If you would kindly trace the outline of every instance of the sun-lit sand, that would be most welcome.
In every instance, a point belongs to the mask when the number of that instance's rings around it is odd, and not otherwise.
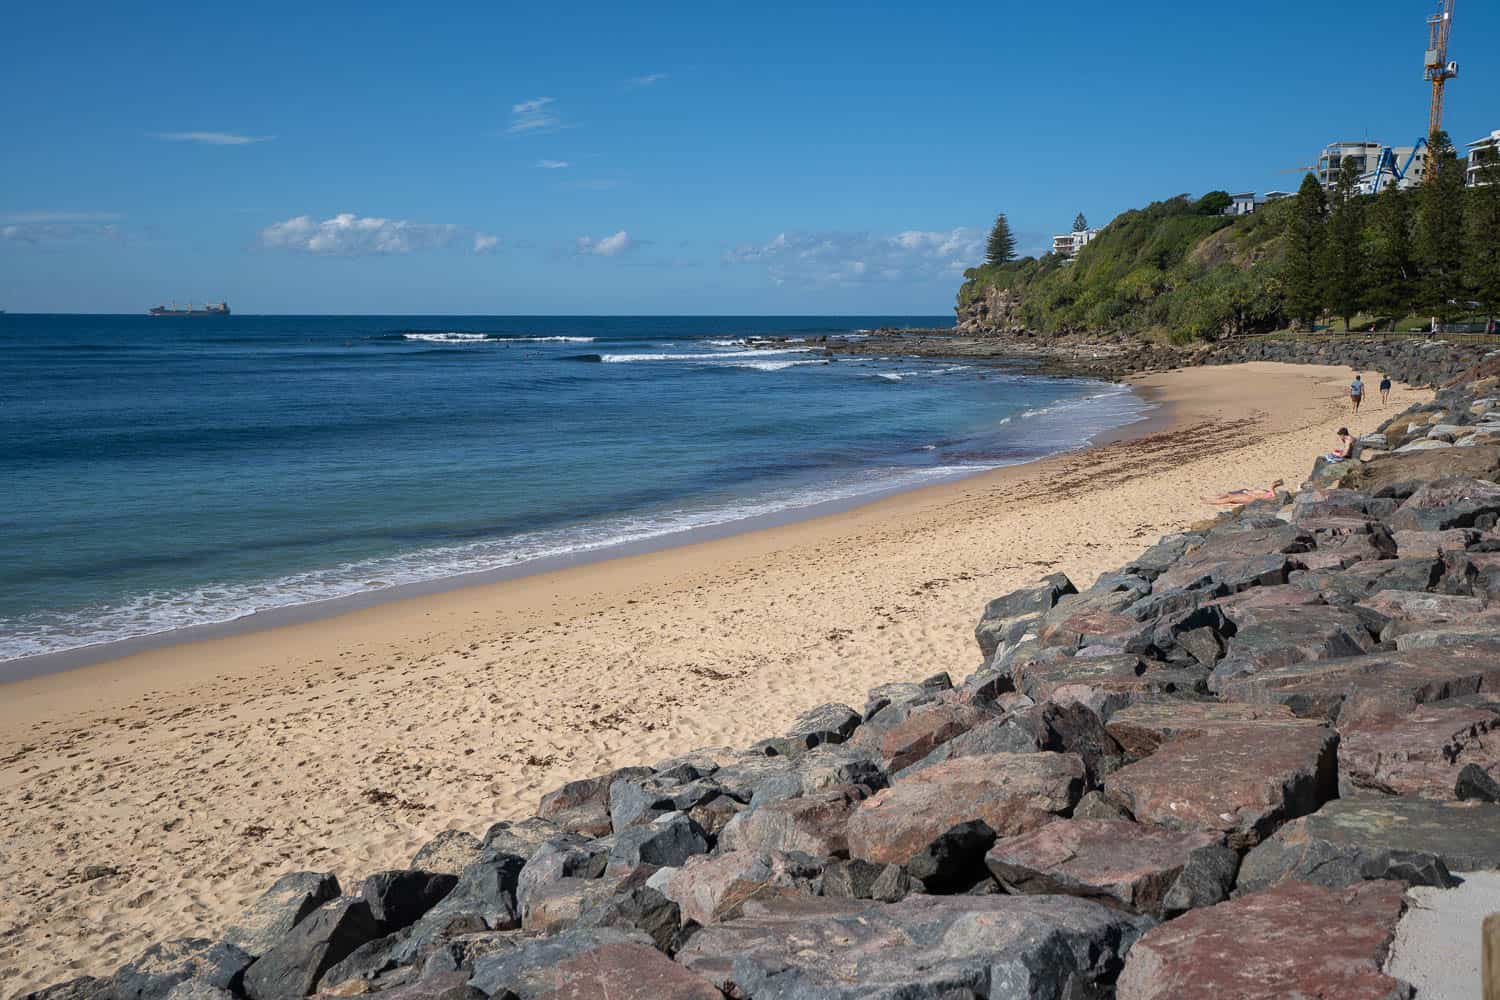
[[[1200,496],[1280,478],[1298,484],[1343,423],[1359,434],[1427,394],[1398,387],[1384,410],[1373,400],[1356,421],[1348,416],[1346,368],[1256,364],[1186,370],[1139,380],[1170,409],[1147,436],[886,499],[855,510],[724,539],[371,607],[333,618],[156,650],[118,661],[0,686],[0,996],[79,974],[106,974],[155,939],[214,934],[282,871],[335,870],[347,888],[371,870],[404,866],[422,843],[448,827],[480,833],[495,819],[529,815],[540,795],[567,780],[708,745],[741,745],[780,731],[800,710],[828,700],[861,705],[868,686],[947,671],[959,679],[978,663],[971,630],[986,599],[1057,569],[1084,585],[1164,534],[1213,513]]]

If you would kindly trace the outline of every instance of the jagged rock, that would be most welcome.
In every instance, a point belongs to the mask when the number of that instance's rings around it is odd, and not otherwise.
[[[461,972],[466,980],[472,975],[474,963],[480,958],[514,951],[524,941],[524,934],[519,930],[493,932],[474,932],[456,935],[446,939],[426,953],[421,963],[420,974],[424,978]]]
[[[1469,620],[1484,613],[1487,602],[1479,598],[1386,589],[1379,591],[1359,602],[1360,607],[1372,610],[1390,619],[1414,619],[1425,624]],[[1496,633],[1500,636],[1500,620],[1492,623]]]
[[[549,992],[566,986],[571,980],[569,969],[562,964],[570,959],[609,945],[631,945],[652,948],[651,938],[641,931],[607,928],[576,928],[551,937],[519,941],[516,948],[476,959],[469,984],[495,1000],[536,1000]]]
[[[565,877],[538,885],[528,891],[521,900],[521,927],[529,934],[551,935],[573,927],[586,906],[613,893],[617,887],[631,877],[632,871],[595,878]]]
[[[1386,518],[1399,506],[1394,500],[1387,498],[1377,498],[1365,493],[1354,490],[1336,489],[1306,489],[1297,494],[1292,503],[1292,524],[1307,529],[1307,522],[1316,522],[1331,518]]]
[[[109,1000],[109,980],[88,976],[83,976],[55,984],[33,991],[16,995],[12,1000]]]
[[[530,896],[544,886],[568,878],[575,877],[589,879],[601,877],[608,863],[608,845],[602,842],[587,840],[577,835],[566,834],[548,840],[538,847],[530,859],[525,862],[516,879],[515,893],[520,912],[526,909]]]
[[[611,831],[609,812],[609,790],[612,783],[621,778],[645,778],[651,775],[651,769],[643,767],[630,767],[617,770],[605,775],[570,782],[542,797],[538,809],[539,817],[552,821],[566,831],[592,837],[607,836]]]
[[[1284,524],[1269,527],[1229,529],[1212,531],[1197,548],[1193,549],[1158,577],[1153,588],[1157,591],[1172,589],[1193,589],[1206,585],[1221,584],[1234,593],[1253,586],[1283,583],[1294,563],[1285,556],[1306,551],[1313,547],[1312,536],[1300,527]]]
[[[1128,820],[1132,819],[1127,810],[1105,798],[1099,791],[1090,791],[1083,796],[1073,810],[1072,816],[1076,819],[1101,820]]]
[[[619,834],[632,827],[646,824],[667,813],[687,811],[719,795],[721,786],[711,780],[697,780],[681,783],[654,776],[645,778],[625,777],[619,778],[611,784],[609,795],[611,824],[615,833]]]
[[[319,991],[326,992],[338,988],[349,989],[361,984],[377,984],[381,989],[388,985],[389,974],[403,967],[413,956],[409,954],[411,933],[409,928],[366,942],[356,948],[345,957],[329,966],[319,979]],[[410,971],[410,966],[406,964],[406,971]]]
[[[528,860],[542,844],[565,831],[555,823],[540,817],[532,817],[519,822],[501,821],[494,824],[486,831],[482,841],[482,848],[498,853],[518,856]]]
[[[734,850],[712,857],[701,856],[690,859],[666,878],[662,893],[679,906],[684,919],[706,925],[737,916],[746,902],[753,899],[815,894],[824,873],[823,861],[804,854],[775,851]]]
[[[236,995],[225,989],[200,980],[188,980],[174,986],[166,995],[167,1000],[234,1000]]]
[[[412,924],[446,896],[458,882],[458,876],[417,870],[392,870],[373,874],[364,880],[358,894],[369,906],[370,912],[384,933],[388,934]]]
[[[1076,755],[1084,762],[1087,785],[1096,787],[1104,776],[1122,766],[1127,759],[1124,750],[1109,732],[1097,713],[1085,704],[1076,702],[1044,703],[1032,712],[1040,723],[1039,749]]]
[[[1474,641],[1443,646],[1295,664],[1228,679],[1219,690],[1224,698],[1267,704],[1285,704],[1298,716],[1339,721],[1342,726],[1362,718],[1375,718],[1409,712],[1418,705],[1495,688],[1500,682],[1500,650],[1494,642]]]
[[[1391,589],[1422,591],[1436,584],[1442,574],[1443,565],[1440,559],[1425,557],[1360,562],[1345,569],[1327,569],[1295,574],[1290,581],[1297,587],[1316,592],[1331,604],[1352,604],[1380,590]]]
[[[1147,932],[1130,950],[1117,986],[1118,1000],[1173,1000],[1180,997],[1211,997],[1215,1000],[1263,1000],[1274,997],[1324,997],[1342,1000],[1402,1000],[1410,995],[1409,987],[1381,971],[1404,908],[1402,885],[1378,881],[1338,890],[1298,882],[1191,912]]]
[[[1355,789],[1436,799],[1451,799],[1460,770],[1471,764],[1485,772],[1500,766],[1500,731],[1490,736],[1491,730],[1500,729],[1500,711],[1493,707],[1438,702],[1417,707],[1407,714],[1382,718],[1356,720],[1340,726],[1339,768],[1341,786],[1351,795]]]
[[[256,960],[244,977],[244,992],[252,1000],[287,1000],[311,994],[326,970],[364,944],[381,936],[380,928],[371,913],[368,903],[361,899],[341,898],[324,904],[297,924],[276,946]]]
[[[1486,514],[1500,514],[1500,485],[1490,481],[1461,476],[1450,476],[1427,482],[1408,498],[1388,520],[1391,529],[1430,531],[1473,526],[1477,518]]]
[[[628,930],[637,930],[648,935],[658,950],[669,955],[675,954],[696,928],[684,925],[679,906],[656,889],[644,884],[647,868],[635,871],[602,898],[587,898],[575,926],[585,929],[606,927]]]
[[[1000,645],[1014,641],[1044,613],[1052,609],[1062,597],[1078,593],[1076,588],[1064,574],[1054,574],[1043,579],[1037,586],[1021,589],[991,601],[986,606],[974,633],[983,657],[988,661]]]
[[[338,881],[332,873],[301,871],[280,876],[225,932],[224,940],[255,956],[262,955],[283,938],[295,924],[323,903],[338,897],[341,891]]]
[[[1435,531],[1405,530],[1393,532],[1393,538],[1397,547],[1397,554],[1402,557],[1421,557],[1432,558],[1441,556],[1444,552],[1457,550],[1462,552],[1479,534],[1471,529],[1450,529]]]
[[[795,772],[795,761],[783,756],[770,757],[758,754],[747,754],[721,768],[712,776],[723,792],[741,803],[750,804],[759,788],[769,782],[781,779]]]
[[[898,780],[931,766],[951,759],[1003,752],[1032,752],[1042,748],[1038,728],[1035,722],[1012,714],[1002,717],[991,717],[970,730],[942,743],[926,756],[896,774]]]
[[[1229,846],[1238,849],[1257,843],[1283,822],[1315,810],[1337,793],[1336,754],[1337,734],[1323,727],[1266,726],[1253,724],[1237,727],[1224,726],[1208,734],[1178,738],[1161,746],[1150,756],[1110,774],[1105,779],[1105,795],[1129,809],[1138,821],[1180,830],[1204,830],[1227,836]]]
[[[1197,848],[1190,853],[1187,863],[1163,899],[1162,908],[1166,916],[1174,917],[1190,910],[1213,905],[1228,899],[1237,877],[1241,862],[1240,854],[1224,846],[1215,845]]]
[[[873,790],[889,786],[889,778],[880,760],[865,747],[849,745],[822,745],[796,758],[787,769],[767,776],[757,783],[749,802],[753,809],[790,798],[809,795],[827,788],[849,785],[860,785]]]
[[[838,744],[844,742],[862,722],[862,716],[847,705],[830,703],[819,706],[800,714],[786,734],[786,738],[801,743],[810,749],[821,744]]]
[[[850,815],[869,792],[863,786],[833,786],[801,797],[788,799],[741,813],[726,825],[719,838],[719,848],[724,851],[758,851],[801,852],[815,857],[846,855],[848,850],[847,826]]]
[[[609,944],[559,961],[557,970],[561,985],[539,996],[538,1000],[705,1000],[723,1000],[723,994],[701,978],[675,964],[656,950],[639,944]]]
[[[178,938],[153,945],[115,972],[106,989],[111,1000],[164,1000],[169,992],[180,983],[194,980],[237,994],[245,983],[245,971],[256,960],[249,953],[231,944],[200,938]]]
[[[379,993],[380,1000],[483,1000],[485,995],[467,984],[468,975],[461,972],[449,972],[419,978],[415,981],[388,989],[382,989]]]
[[[702,929],[677,957],[681,964],[732,995],[750,1000],[881,1000],[994,997],[1042,999],[1104,996],[1120,966],[1120,958],[1151,922],[1089,901],[1069,897],[965,896],[913,896],[892,904],[826,899],[784,900],[750,904],[740,919]]]
[[[902,865],[887,865],[870,887],[870,898],[875,901],[889,903],[897,902],[911,894],[924,892],[925,888],[920,881],[910,876]]]
[[[710,846],[704,831],[683,812],[673,812],[660,817],[647,825],[634,827],[618,834],[609,853],[609,866],[613,868],[633,868],[643,864],[661,866],[680,866],[690,856],[707,852]]]
[[[1101,646],[1124,652],[1141,653],[1149,647],[1149,628],[1124,611],[1138,600],[1138,595],[1129,591],[1082,593],[1065,599],[1043,616],[1038,624],[1038,637],[1041,645],[1071,652],[1090,646]]]
[[[1488,771],[1474,763],[1468,763],[1461,769],[1456,780],[1454,792],[1456,798],[1464,801],[1475,800],[1490,803],[1500,802],[1500,783],[1495,780]]]
[[[478,858],[464,868],[452,890],[413,924],[403,955],[422,954],[445,939],[464,933],[492,930],[509,930],[520,926],[517,888],[523,868],[530,864],[518,856],[483,850]]]
[[[904,866],[909,875],[921,881],[928,891],[937,894],[957,892],[984,878],[984,861],[986,853],[996,840],[996,833],[980,819],[960,823],[941,833],[909,859]]]
[[[420,849],[411,861],[412,869],[456,874],[473,861],[483,847],[482,842],[472,834],[461,830],[446,830],[439,834]]]
[[[1201,544],[1203,535],[1195,533],[1181,533],[1165,536],[1124,567],[1125,571],[1154,581],[1164,572],[1177,562],[1189,548]]]
[[[1500,806],[1481,802],[1441,802],[1404,796],[1333,800],[1313,814],[1291,823],[1246,856],[1239,875],[1239,891],[1250,891],[1290,879],[1343,885],[1359,879],[1392,878],[1420,884],[1449,885],[1448,872],[1500,869]]]
[[[1038,702],[1076,702],[1084,705],[1097,714],[1107,716],[1120,708],[1144,697],[1163,695],[1194,697],[1207,691],[1208,671],[1198,667],[1184,668],[1130,654],[1031,660],[1015,665],[1014,674],[1017,688]]]
[[[992,713],[964,704],[938,703],[920,708],[881,735],[878,747],[880,755],[889,770],[896,771],[917,762],[943,743],[970,730],[993,717]]]
[[[858,859],[830,861],[824,870],[820,885],[820,895],[848,899],[871,899],[874,884],[889,867]]]
[[[745,806],[729,796],[720,794],[688,810],[687,815],[700,825],[708,836],[716,839],[725,827]]]
[[[1350,610],[1324,606],[1303,606],[1278,608],[1238,608],[1232,614],[1238,629],[1228,641],[1225,657],[1213,668],[1211,686],[1218,686],[1225,678],[1298,662],[1356,655],[1372,651],[1377,644],[1358,614]]]
[[[1066,894],[1098,899],[1127,910],[1161,919],[1164,915],[1164,899],[1186,867],[1193,850],[1222,844],[1219,834],[1198,831],[1176,831],[1119,820],[1066,819],[1050,823],[1033,832],[997,841],[984,858],[990,872],[1007,892],[1031,894]]]
[[[913,703],[924,703],[932,701],[943,692],[952,689],[952,680],[945,671],[919,682],[892,682],[869,689],[862,719],[867,722],[888,708],[899,707]]]
[[[1250,723],[1273,725],[1316,726],[1318,722],[1299,719],[1284,705],[1259,705],[1235,702],[1187,702],[1165,700],[1133,704],[1114,713],[1105,726],[1129,756],[1139,758],[1151,755],[1164,743],[1177,738],[1212,733],[1226,727],[1235,727]]]
[[[948,761],[912,774],[860,804],[849,818],[847,826],[849,856],[880,863],[906,864],[955,826],[979,819],[998,835],[1013,835],[1034,829],[1069,811],[1082,794],[1085,772],[1083,763],[1076,755],[1047,752],[1017,754],[991,754]]]

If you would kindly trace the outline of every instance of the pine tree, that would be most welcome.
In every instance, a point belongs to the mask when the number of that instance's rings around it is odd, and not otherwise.
[[[1411,238],[1411,204],[1414,196],[1401,191],[1392,183],[1383,189],[1374,201],[1369,214],[1369,226],[1366,232],[1366,257],[1367,275],[1365,304],[1370,310],[1389,313],[1393,324],[1399,314],[1410,307],[1414,287]]]
[[[1287,226],[1287,253],[1284,279],[1285,309],[1298,325],[1310,328],[1321,310],[1323,299],[1321,281],[1321,261],[1324,232],[1325,197],[1317,178],[1310,173],[1305,176],[1297,194]]]
[[[986,264],[996,264],[1012,261],[1015,257],[1015,240],[1004,213],[998,214],[990,232],[987,245]]]
[[[1086,231],[1089,227],[1085,215],[1081,212],[1076,215],[1072,227],[1072,231],[1076,233]]]
[[[1342,161],[1332,202],[1333,206],[1327,228],[1327,238],[1324,246],[1323,303],[1335,314],[1343,318],[1347,330],[1362,300],[1365,274],[1361,236],[1363,225],[1363,206],[1359,200],[1358,185],[1360,172],[1356,159],[1349,157]]]
[[[1493,318],[1500,309],[1500,161],[1489,160],[1480,167],[1477,185],[1468,191],[1468,204],[1465,214],[1466,241],[1464,267],[1465,284],[1469,294],[1483,305],[1489,318]]]
[[[1464,170],[1445,131],[1435,131],[1430,138],[1425,182],[1421,190],[1417,214],[1415,249],[1415,259],[1420,272],[1419,303],[1428,308],[1441,319],[1449,319],[1458,308],[1457,301],[1462,296]]]

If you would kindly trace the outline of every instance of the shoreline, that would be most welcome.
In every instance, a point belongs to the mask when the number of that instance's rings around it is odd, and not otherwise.
[[[1280,477],[1300,483],[1341,421],[1362,432],[1428,394],[1398,386],[1389,406],[1348,418],[1343,367],[1255,364],[1180,370],[1130,381],[1160,404],[1161,426],[1083,450],[907,492],[819,518],[350,612],[342,616],[145,652],[120,660],[11,683],[0,706],[0,872],[16,901],[0,918],[0,994],[116,967],[155,940],[221,931],[277,874],[294,869],[336,870],[348,878],[407,864],[419,846],[446,828],[481,833],[492,820],[529,816],[541,794],[573,779],[706,746],[749,744],[821,701],[859,703],[872,685],[948,672],[958,680],[976,665],[971,626],[986,600],[1051,572],[1064,571],[1083,586],[1166,534],[1215,513],[1199,496]]]
[[[1162,406],[1138,387],[1129,389],[1149,407],[1139,418],[1097,433],[1080,445],[1035,458],[950,473],[922,481],[893,484],[850,495],[704,525],[667,531],[648,538],[602,545],[498,567],[371,589],[302,603],[270,607],[220,621],[206,622],[0,661],[0,688],[38,677],[125,660],[154,651],[331,619],[371,608],[554,573],[578,567],[779,528],[804,521],[841,514],[897,496],[941,487],[1005,469],[1022,467],[1087,450],[1098,445],[1150,433],[1167,422]],[[1078,375],[1080,381],[1129,386],[1128,382],[1106,382],[1094,376]]]

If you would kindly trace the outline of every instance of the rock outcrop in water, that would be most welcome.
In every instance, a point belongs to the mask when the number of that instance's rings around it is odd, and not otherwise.
[[[1256,503],[1157,542],[1128,564],[1083,588],[1058,574],[989,603],[975,633],[981,662],[956,684],[948,673],[873,689],[864,707],[822,705],[749,749],[712,748],[571,783],[543,797],[537,817],[493,825],[482,838],[443,833],[406,870],[374,874],[350,894],[327,872],[283,875],[219,942],[189,937],[159,943],[107,979],[81,978],[26,995],[25,1000],[253,1000],[370,994],[391,1000],[556,1000],[588,997],[777,1000],[936,1000],[1311,996],[1409,997],[1410,988],[1382,971],[1409,885],[1454,886],[1455,872],[1500,868],[1500,812],[1493,731],[1500,722],[1500,376],[1492,359],[1363,440],[1357,459],[1319,469],[1296,495]]]

